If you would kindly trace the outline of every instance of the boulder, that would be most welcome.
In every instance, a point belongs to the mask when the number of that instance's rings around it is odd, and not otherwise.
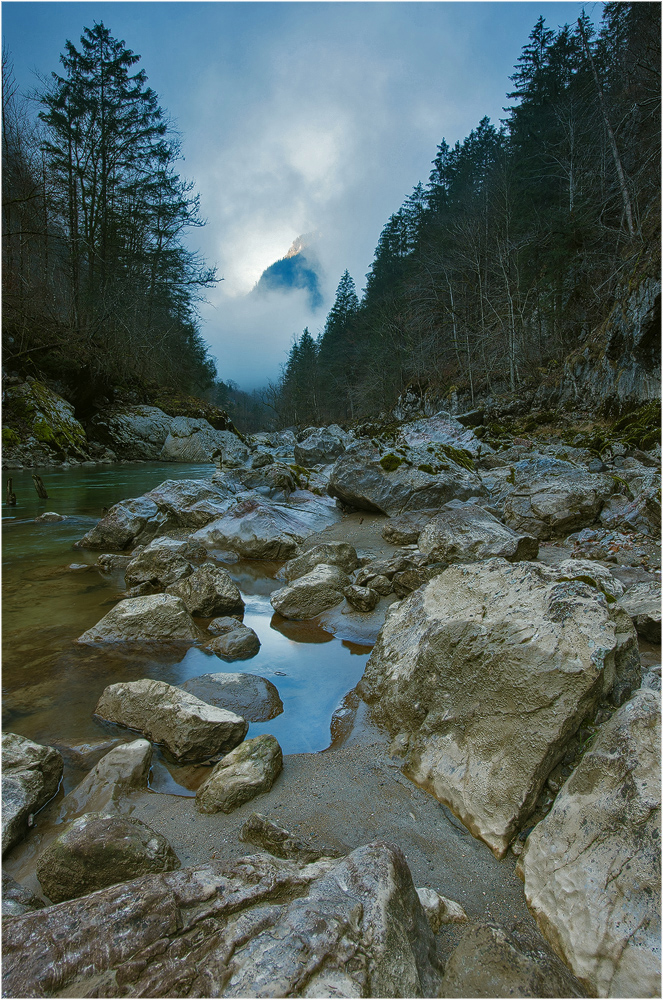
[[[337,566],[319,564],[313,570],[272,594],[270,601],[275,610],[285,618],[299,620],[309,619],[338,604],[343,600],[343,591],[350,583],[348,576]]]
[[[222,514],[236,502],[235,492],[228,484],[215,483],[209,480],[182,480],[167,480],[154,489],[145,494],[146,499],[153,501],[162,513],[168,516],[172,523],[180,527],[191,529],[200,528]],[[231,432],[216,432],[225,434]]]
[[[87,813],[67,824],[37,859],[36,874],[45,895],[55,904],[151,873],[172,871],[180,867],[179,860],[165,838],[137,819],[93,813]]]
[[[167,587],[166,592],[182,600],[190,614],[202,617],[210,617],[218,615],[228,615],[244,612],[244,602],[239,590],[226,570],[210,561],[195,569],[192,573]]]
[[[242,741],[248,730],[245,720],[231,712],[209,705],[187,692],[161,681],[143,679],[133,682],[121,682],[106,687],[97,704],[95,714],[101,718],[140,732],[153,742],[163,745],[175,759],[188,761],[204,760],[220,752],[227,752]]]
[[[652,997],[660,994],[660,694],[641,689],[607,721],[558,795],[550,812],[531,832],[519,862],[524,879],[526,900],[541,930],[592,997]]]
[[[546,948],[544,943],[522,925],[518,925],[510,932],[492,923],[483,923],[466,928],[459,943],[448,959],[441,990],[438,996],[446,998],[545,997],[573,998],[586,996],[581,985],[551,950]]]
[[[459,903],[440,894],[435,890],[425,887],[419,887],[416,891],[433,932],[437,933],[442,925],[453,923],[466,923],[468,919],[467,915]]]
[[[120,459],[152,461],[159,459],[163,445],[168,435],[173,419],[159,408],[145,405],[137,405],[118,409],[106,410],[95,415],[90,422],[90,433],[91,437],[112,448]]]
[[[207,648],[223,659],[229,661],[250,659],[259,653],[261,644],[256,631],[236,621],[236,627],[223,634],[217,636],[208,643]]]
[[[517,532],[505,525],[487,511],[475,504],[453,502],[446,505],[424,526],[419,537],[419,550],[431,561],[462,562],[473,562],[500,556],[512,562],[537,558],[539,546],[538,540],[530,535]]]
[[[352,507],[385,513],[391,516],[410,511],[434,509],[453,499],[468,499],[473,496],[484,496],[486,491],[477,474],[450,458],[431,464],[431,457],[425,450],[421,452],[402,448],[404,455],[388,452],[384,454],[370,442],[363,440],[350,446],[334,465],[328,487],[329,494]]]
[[[447,565],[444,561],[430,565],[409,568],[395,573],[392,578],[391,585],[398,598],[403,598],[427,583],[446,569]]]
[[[422,530],[427,523],[437,512],[436,510],[427,510],[403,515],[399,517],[390,518],[385,524],[382,530],[382,537],[388,542],[394,545],[405,545],[417,543]]]
[[[344,452],[345,444],[343,440],[332,432],[330,428],[314,428],[305,439],[294,445],[294,457],[297,464],[306,468],[320,464],[327,464],[334,462],[336,458]]]
[[[180,687],[208,704],[229,710],[242,717],[249,722],[258,722],[267,721],[283,713],[283,705],[277,689],[268,679],[250,673],[209,673],[184,681]]]
[[[355,584],[351,584],[343,589],[343,594],[350,605],[359,612],[368,613],[372,612],[378,605],[380,598],[380,594],[375,590],[369,587],[359,586]]]
[[[543,540],[564,536],[575,530],[592,524],[597,520],[604,502],[612,493],[614,482],[609,476],[587,473],[575,470],[557,475],[546,475],[517,485],[504,502],[504,519],[509,526],[518,531],[523,531]],[[532,475],[537,476],[537,470],[532,470]]]
[[[258,847],[277,857],[295,861],[300,864],[307,864],[317,861],[323,857],[339,857],[338,852],[331,849],[317,849],[310,844],[296,837],[280,825],[262,814],[253,812],[242,826],[239,837],[240,840]]]
[[[78,548],[91,549],[113,549],[120,550],[150,541],[173,524],[168,515],[161,511],[153,501],[143,497],[123,501],[111,507],[107,514],[74,545]]]
[[[307,574],[319,564],[336,565],[347,574],[351,573],[358,565],[357,553],[353,546],[345,542],[325,542],[313,545],[294,558],[288,561],[283,570],[285,579],[289,582]]]
[[[192,541],[210,549],[231,550],[247,558],[286,560],[295,556],[299,545],[305,538],[339,519],[339,513],[323,500],[305,491],[297,491],[291,495],[288,503],[280,503],[260,497],[253,497],[242,501],[220,518],[212,522],[192,535]]]
[[[619,602],[632,620],[638,633],[646,640],[655,644],[661,644],[661,582],[653,581],[634,585],[620,598]]]
[[[604,516],[602,511],[601,521],[606,528],[610,530],[615,529],[628,532],[637,532],[657,539],[661,538],[661,491],[660,482],[641,491],[633,500],[626,502],[622,507],[612,503],[609,513]]]
[[[58,513],[53,511],[48,511],[33,519],[37,523],[53,523],[60,522],[67,519],[67,516]]]
[[[63,772],[63,761],[61,756],[53,747],[39,745],[15,733],[4,733],[2,737],[2,851],[3,855],[24,837],[33,822],[33,815],[53,797],[58,789]]]
[[[21,441],[27,431],[27,448],[36,465],[42,464],[39,457],[50,458],[84,460],[89,459],[89,446],[84,428],[74,415],[74,406],[37,379],[28,376],[27,381],[14,385],[9,384],[3,390],[3,420],[21,429],[21,434],[7,428],[10,434],[3,434],[3,445],[10,455],[14,447],[26,448]]]
[[[132,598],[121,601],[94,626],[78,638],[77,643],[86,644],[123,642],[144,643],[156,642],[163,643],[193,643],[202,638],[183,600],[176,596],[165,594],[156,594]]]
[[[432,443],[446,445],[452,448],[466,450],[473,456],[477,456],[483,448],[481,442],[476,436],[470,427],[461,423],[456,417],[445,411],[440,411],[435,415],[407,422],[400,427],[397,438],[399,442],[415,448],[422,448]],[[483,449],[488,450],[484,444]]]
[[[391,733],[409,740],[406,773],[451,808],[474,835],[482,839],[501,858],[532,809],[550,771],[564,755],[566,744],[585,718],[612,689],[623,669],[630,672],[637,654],[634,631],[617,605],[608,606],[602,593],[580,581],[561,582],[556,572],[539,564],[492,559],[483,563],[453,566],[390,609],[365,669],[358,691]]]
[[[224,635],[233,630],[240,624],[243,616],[243,612],[230,616],[220,616],[211,620],[206,630],[213,635],[217,636]]]
[[[275,996],[438,996],[442,971],[433,936],[419,902],[405,858],[398,848],[377,843],[355,849],[348,858],[302,866],[264,854],[241,859],[229,867],[214,861],[188,869],[149,876],[13,919],[3,930],[3,968],[5,995],[31,997],[85,995],[116,997],[119,991],[136,996]]]
[[[558,569],[560,579],[581,580],[595,587],[603,592],[609,602],[616,600],[624,593],[624,586],[617,578],[613,576],[609,569],[598,562],[593,560],[577,559],[573,558],[566,560],[559,564]]]
[[[282,769],[283,761],[281,748],[274,735],[262,734],[242,743],[224,757],[213,769],[209,777],[198,789],[196,796],[196,807],[203,813],[213,813],[221,811],[228,813],[232,811],[258,795],[269,791]]]
[[[243,462],[248,456],[250,450],[230,431],[216,430],[205,418],[179,416],[171,419],[168,435],[165,439],[159,457],[161,461],[201,463],[212,462],[216,453],[227,451],[228,455],[241,454]]]
[[[103,756],[80,783],[64,797],[58,811],[58,821],[69,820],[83,813],[108,813],[123,810],[128,795],[135,791],[144,791],[147,787],[152,758],[152,746],[147,739],[138,739],[115,747]]]
[[[189,562],[180,552],[184,544],[165,537],[157,537],[130,560],[125,569],[125,584],[131,591],[131,596],[151,593],[156,590],[161,590],[192,573],[193,568]]]
[[[32,894],[29,890],[3,871],[2,876],[2,917],[13,917],[42,908],[46,905],[44,901]]]

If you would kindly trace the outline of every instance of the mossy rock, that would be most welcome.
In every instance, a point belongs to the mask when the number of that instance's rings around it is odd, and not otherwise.
[[[427,464],[422,464],[418,466],[418,470],[426,473],[430,475],[435,475],[436,471],[431,465]]]
[[[5,448],[11,448],[18,447],[21,442],[20,436],[16,431],[9,427],[2,427],[2,443]]]
[[[403,458],[392,453],[388,453],[380,458],[380,464],[385,472],[391,472],[396,470],[403,462]]]
[[[436,445],[437,456],[440,460],[443,456],[470,471],[475,471],[474,459],[468,450],[456,448],[450,445],[440,443]]]
[[[216,430],[231,430],[244,440],[243,436],[235,428],[227,412],[216,406],[198,398],[164,390],[160,391],[150,397],[150,404],[159,408],[168,415],[175,417],[180,416],[193,418],[204,419]]]
[[[20,442],[24,439],[31,436],[42,444],[64,456],[71,455],[81,458],[88,458],[88,443],[84,428],[74,416],[74,407],[68,402],[36,379],[30,379],[25,382],[7,389],[5,396],[4,415]]]

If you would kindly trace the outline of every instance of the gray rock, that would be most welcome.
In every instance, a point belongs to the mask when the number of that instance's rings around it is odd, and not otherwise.
[[[209,549],[231,550],[246,558],[287,560],[296,555],[299,544],[308,536],[339,520],[340,515],[328,502],[303,491],[297,491],[291,495],[288,503],[280,503],[257,497],[243,500],[221,517],[195,533],[191,540]]]
[[[433,933],[437,933],[442,925],[453,923],[466,923],[468,919],[467,915],[459,903],[440,894],[435,890],[425,887],[421,887],[416,890],[423,909],[427,917]]]
[[[180,687],[206,703],[234,712],[249,722],[258,722],[267,721],[283,713],[283,705],[277,689],[268,679],[250,673],[209,673],[183,682]]]
[[[498,925],[485,923],[468,927],[447,962],[440,997],[472,997],[477,998],[518,997],[559,998],[582,997],[586,995],[580,984],[557,957],[520,924],[509,933]]]
[[[338,567],[320,563],[315,569],[272,594],[270,601],[275,610],[285,618],[297,620],[309,619],[342,602],[344,589],[350,582],[348,576]]]
[[[103,553],[97,557],[96,566],[100,571],[105,573],[124,572],[134,556],[130,555],[124,555],[113,553]]]
[[[211,562],[208,562],[197,568],[189,575],[166,588],[167,593],[181,598],[190,614],[202,617],[242,613],[244,609],[244,602],[239,590],[231,578],[227,571]]]
[[[97,704],[95,714],[101,718],[138,731],[153,742],[163,745],[176,759],[188,761],[204,760],[220,752],[230,750],[243,740],[249,727],[244,719],[231,712],[211,706],[187,692],[161,681],[144,679],[133,682],[122,682],[107,686]]]
[[[397,572],[393,575],[391,583],[394,591],[399,598],[403,598],[427,583],[446,569],[447,564],[443,562],[430,565],[414,567]]]
[[[180,527],[194,529],[200,528],[221,515],[236,502],[234,492],[228,485],[216,483],[209,480],[182,480],[167,480],[154,489],[145,494],[146,499],[153,501],[162,513],[168,515],[173,523]]]
[[[353,584],[344,588],[343,593],[347,601],[355,610],[365,613],[370,613],[377,607],[380,597],[379,593],[375,590],[369,587],[364,587]]]
[[[294,558],[288,561],[283,570],[285,579],[289,582],[308,573],[320,564],[334,565],[339,567],[347,574],[351,573],[358,565],[358,560],[355,548],[346,542],[326,542],[313,545]]]
[[[224,757],[213,769],[209,777],[199,788],[196,794],[196,806],[202,813],[213,813],[221,811],[228,813],[260,794],[268,792],[283,768],[282,750],[275,737],[268,734],[262,734],[242,743]]]
[[[249,455],[249,450],[233,432],[217,430],[205,419],[179,416],[172,418],[168,435],[164,441],[159,457],[162,461],[185,462],[211,462],[218,451],[222,451],[224,464],[242,464]]]
[[[208,643],[207,648],[223,659],[229,661],[250,659],[259,653],[261,643],[254,630],[238,622],[235,628],[214,638]]]
[[[502,557],[511,562],[537,558],[539,545],[537,539],[530,535],[516,532],[502,523],[487,511],[475,504],[446,504],[425,526],[419,537],[419,550],[431,561],[462,562],[473,562],[494,557]]]
[[[121,550],[137,544],[148,542],[168,528],[172,523],[167,514],[160,511],[154,502],[144,497],[123,501],[113,506],[106,515],[74,545],[78,548],[92,549],[107,548]]]
[[[547,476],[516,487],[504,501],[504,518],[507,524],[515,530],[526,532],[542,540],[564,536],[575,530],[592,524],[597,520],[603,504],[612,491],[614,483],[609,476],[572,471],[565,475]]]
[[[2,916],[13,917],[42,908],[46,905],[43,900],[32,894],[29,890],[3,871],[2,876]]]
[[[437,512],[436,510],[427,510],[403,515],[389,519],[385,524],[381,532],[384,539],[394,545],[404,545],[416,543],[424,527]]]
[[[62,521],[68,518],[67,517],[56,512],[51,511],[45,512],[41,515],[35,518],[34,517],[35,522],[49,523],[53,523]]]
[[[294,457],[297,464],[307,468],[314,465],[332,463],[345,449],[345,443],[328,428],[314,428],[307,437],[294,446]]]
[[[131,598],[121,601],[94,626],[78,638],[77,642],[83,644],[123,642],[142,643],[158,642],[163,643],[185,643],[190,644],[199,640],[201,636],[183,600],[176,596],[165,594],[157,594]]]
[[[148,876],[11,920],[3,933],[4,988],[8,996],[80,995],[117,996],[119,989],[137,996],[341,996],[438,996],[442,968],[436,954],[435,941],[416,894],[406,860],[399,849],[380,843],[356,849],[348,858],[302,866],[264,854],[238,860],[232,867],[213,862],[176,872]]]
[[[208,626],[207,631],[214,635],[223,635],[235,629],[240,622],[244,612],[231,616],[222,616],[212,619]]]
[[[2,737],[2,851],[3,855],[24,837],[33,821],[33,815],[53,797],[58,789],[63,771],[63,761],[61,755],[51,747],[43,746],[14,733],[4,733]]]
[[[339,857],[339,852],[325,848],[320,849],[314,848],[311,844],[296,837],[280,825],[262,814],[253,812],[242,826],[240,833],[240,840],[258,847],[277,857],[295,861],[300,864],[308,864],[324,857]]]
[[[648,641],[657,644],[661,643],[661,582],[653,581],[651,582],[638,584],[628,589],[626,593],[620,598],[619,602],[632,620],[639,635]]]
[[[591,995],[602,997],[651,997],[660,992],[660,695],[652,691],[640,690],[607,721],[560,792],[549,814],[531,831],[519,862],[524,876],[526,901],[542,932]]]
[[[161,590],[192,573],[193,568],[187,559],[178,551],[183,545],[165,537],[158,537],[151,542],[129,561],[125,569],[125,582],[127,587],[131,589],[131,596],[137,596]]]
[[[179,860],[166,839],[139,820],[96,813],[87,813],[67,824],[37,859],[36,874],[44,893],[54,904],[74,898],[151,873],[173,871],[180,867]]]
[[[69,820],[84,813],[97,812],[109,813],[124,810],[127,797],[133,792],[146,790],[152,758],[152,747],[148,740],[138,739],[115,747],[103,756],[80,783],[65,796],[59,808],[57,818],[59,822]]]
[[[657,664],[643,671],[641,687],[644,689],[661,692],[662,685],[661,680],[661,664]]]
[[[601,517],[601,521],[607,529],[617,529],[621,531],[636,532],[658,539],[661,537],[661,493],[660,482],[641,491],[633,500],[620,507],[611,504],[610,511]]]
[[[144,405],[139,405],[112,410],[107,410],[95,415],[90,422],[92,437],[111,447],[120,459],[158,460],[173,419],[158,408]]]
[[[328,488],[329,494],[356,508],[380,512],[393,516],[409,511],[434,509],[453,499],[468,499],[473,496],[483,496],[486,491],[478,476],[450,459],[442,463],[447,467],[434,474],[418,469],[418,465],[428,463],[430,456],[424,451],[410,453],[409,464],[404,461],[389,472],[381,463],[382,459],[389,468],[388,453],[384,455],[369,442],[363,440],[350,446],[334,465]]]
[[[624,660],[630,670],[637,653],[634,631],[617,605],[608,606],[602,593],[582,582],[560,582],[555,571],[539,564],[492,559],[480,564],[453,566],[389,610],[358,687],[361,695],[392,734],[409,733],[406,773],[451,808],[474,835],[484,840],[498,857],[503,857],[514,834],[532,810],[549,772],[562,757],[569,738],[614,686]]]
[[[474,456],[478,455],[482,449],[488,450],[476,436],[469,426],[461,423],[457,418],[446,411],[440,411],[435,415],[410,421],[402,425],[398,434],[398,441],[414,448],[422,448],[431,443],[442,444],[467,451]]]
[[[613,576],[609,569],[595,560],[569,559],[559,564],[558,569],[561,579],[572,579],[584,581],[602,591],[609,601],[619,599],[624,593],[624,586],[617,578]]]

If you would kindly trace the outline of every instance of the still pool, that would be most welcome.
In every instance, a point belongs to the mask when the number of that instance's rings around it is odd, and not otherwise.
[[[147,677],[177,685],[187,679],[208,672],[246,672],[264,676],[277,686],[285,710],[269,722],[251,723],[248,736],[272,732],[285,753],[318,752],[331,743],[330,726],[348,711],[346,697],[361,677],[370,648],[339,639],[311,623],[286,622],[273,614],[268,595],[283,584],[275,578],[281,564],[256,561],[229,562],[226,568],[242,592],[246,605],[244,620],[260,637],[261,649],[253,659],[227,663],[201,647],[162,651],[78,646],[74,640],[95,623],[123,596],[123,576],[101,574],[94,566],[99,552],[73,548],[75,542],[102,516],[103,508],[129,497],[139,496],[167,479],[209,478],[211,465],[136,463],[106,466],[78,466],[68,469],[40,470],[49,499],[38,499],[29,469],[3,473],[3,728],[45,744],[73,745],[129,736],[128,732],[92,717],[98,697],[107,684]],[[157,753],[151,783],[154,790],[191,794],[188,770],[172,766]],[[68,517],[62,522],[38,523],[34,518],[46,511],[55,511]],[[7,479],[11,475],[17,506],[6,505]],[[67,787],[83,776],[69,767],[64,778]]]

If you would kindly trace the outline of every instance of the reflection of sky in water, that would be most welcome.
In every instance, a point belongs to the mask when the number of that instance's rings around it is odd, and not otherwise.
[[[101,515],[101,507],[144,493],[166,479],[210,477],[211,466],[149,464],[41,471],[50,499],[39,501],[28,469],[11,473],[18,500],[17,508],[4,507],[3,565],[5,668],[4,727],[42,743],[92,741],[127,732],[92,719],[97,699],[107,684],[149,677],[177,684],[206,672],[246,672],[264,676],[276,685],[284,705],[283,714],[267,722],[251,723],[248,736],[272,732],[286,753],[317,752],[329,746],[331,716],[362,675],[369,649],[342,642],[310,623],[287,622],[274,617],[268,595],[283,583],[273,578],[280,564],[239,561],[226,566],[245,596],[245,623],[257,632],[262,648],[252,660],[227,662],[199,648],[163,651],[77,647],[71,641],[101,618],[120,597],[121,576],[101,576],[95,570],[72,572],[65,568],[72,563],[95,563],[98,552],[72,549],[73,544]],[[69,515],[68,521],[51,524],[34,523],[33,518],[49,509]],[[2,487],[6,495],[6,473]]]

